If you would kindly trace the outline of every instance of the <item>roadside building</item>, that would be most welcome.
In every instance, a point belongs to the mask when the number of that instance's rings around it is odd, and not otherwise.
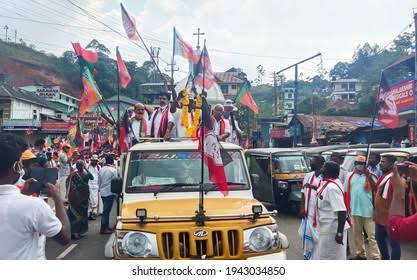
[[[293,114],[295,106],[294,99],[294,93],[295,89],[293,88],[283,88],[283,106],[284,114]]]
[[[220,88],[222,92],[225,99],[229,99],[233,100],[236,98],[237,94],[246,81],[246,75],[241,69],[237,68],[232,68],[224,72],[215,72],[214,74],[216,78],[216,81]]]
[[[346,139],[347,136],[358,128],[369,128],[373,119],[364,117],[336,116],[315,116],[311,115],[297,114],[288,124],[289,128],[288,137],[292,139],[296,138],[296,143],[306,146],[310,145],[314,133],[316,136],[316,140],[320,145],[324,145],[337,142],[341,142],[341,139]]]
[[[340,100],[348,102],[350,104],[356,104],[358,99],[358,94],[361,90],[362,88],[361,81],[357,79],[339,79],[331,82],[331,93],[329,97],[333,103],[339,100]]]
[[[29,92],[38,96],[46,100],[54,106],[54,107],[59,109],[63,113],[55,115],[59,119],[67,120],[70,116],[75,114],[78,112],[79,108],[80,99],[71,95],[72,94],[65,93],[61,91],[60,86],[56,85],[30,85],[26,86],[19,87],[24,91]]]
[[[30,142],[34,139],[41,136],[43,132],[47,133],[54,132],[60,134],[65,134],[68,132],[67,125],[62,123],[66,123],[60,118],[65,112],[55,104],[33,93],[23,90],[19,88],[15,88],[5,83],[0,84],[0,130],[12,132],[26,137]]]

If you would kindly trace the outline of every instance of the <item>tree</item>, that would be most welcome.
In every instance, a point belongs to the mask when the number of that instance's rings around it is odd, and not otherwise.
[[[349,64],[345,62],[338,62],[330,71],[330,77],[333,79],[341,79],[348,78],[349,76]]]
[[[93,49],[99,53],[100,53],[104,54],[108,56],[110,54],[110,50],[103,44],[99,43],[96,39],[94,39],[88,44],[87,44],[86,48],[90,48]]]

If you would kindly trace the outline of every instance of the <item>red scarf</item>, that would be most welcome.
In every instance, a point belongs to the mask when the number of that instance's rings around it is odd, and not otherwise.
[[[354,170],[347,180],[347,189],[344,196],[345,203],[347,210],[348,213],[350,213],[351,207],[351,181],[355,173],[356,174],[361,175],[365,174],[365,170],[362,171],[355,169]],[[370,191],[372,190],[369,180],[368,176],[365,180],[365,187],[364,185],[365,190]],[[371,174],[372,176],[376,176],[372,173]]]
[[[223,135],[225,132],[225,125],[226,127],[225,121],[223,117],[221,117],[220,122],[220,129],[219,136]],[[212,120],[213,126],[217,121],[214,117],[213,115],[212,118]]]
[[[378,193],[378,188],[382,185],[381,196],[383,195],[385,188],[388,188],[388,191],[387,200],[391,200],[392,198],[392,182],[391,178],[392,176],[392,172],[387,172],[389,173],[384,173],[378,180],[375,184],[375,188],[377,191],[375,194]],[[390,176],[389,180],[385,178],[388,176]]]
[[[313,190],[310,188],[308,188],[307,195],[307,199],[306,201],[304,214],[305,218],[307,218],[309,213],[309,206],[311,198],[312,192]],[[316,178],[315,173],[313,173],[309,180],[308,184],[313,185],[314,180],[315,176]],[[321,182],[321,178],[319,184],[319,186]]]
[[[313,227],[317,227],[317,216],[318,200],[323,192],[327,187],[329,184],[330,183],[334,183],[342,193],[343,197],[344,195],[344,193],[342,188],[336,183],[335,179],[332,179],[326,178],[322,180],[325,182],[324,186],[319,189],[317,193],[317,200],[314,217]],[[350,215],[346,210],[346,219],[349,225],[351,225],[351,222]]]
[[[164,137],[165,134],[168,126],[168,116],[169,106],[166,106],[166,108],[162,110],[162,116],[161,121],[157,135],[154,134],[155,122],[156,117],[159,113],[161,110],[161,108],[158,108],[154,115],[153,115],[151,127],[151,137],[155,137],[157,138]]]

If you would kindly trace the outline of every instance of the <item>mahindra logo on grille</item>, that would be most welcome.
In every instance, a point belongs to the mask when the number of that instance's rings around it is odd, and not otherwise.
[[[192,234],[196,237],[200,237],[198,238],[204,237],[208,235],[208,232],[205,230],[198,230],[196,231]]]

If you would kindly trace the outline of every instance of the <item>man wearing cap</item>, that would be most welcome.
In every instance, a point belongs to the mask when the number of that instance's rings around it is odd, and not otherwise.
[[[68,154],[70,150],[70,147],[66,144],[65,144],[62,149],[61,153],[59,155],[59,163],[60,169],[59,167],[58,181],[60,188],[60,192],[61,198],[64,202],[65,201],[67,200],[66,195],[66,181],[70,173],[70,162],[68,158]]]
[[[88,181],[88,182],[90,193],[89,205],[88,214],[90,220],[95,220],[97,216],[99,200],[99,193],[98,176],[100,168],[101,167],[97,164],[99,159],[97,154],[93,154],[90,160],[90,163],[87,169],[89,173],[93,174],[93,179]]]
[[[353,234],[355,246],[355,253],[352,259],[359,260],[366,260],[367,258],[364,243],[364,230],[368,237],[369,250],[370,256],[367,257],[375,260],[380,258],[379,252],[375,237],[375,224],[373,220],[373,195],[372,191],[377,180],[376,176],[366,168],[366,160],[365,156],[356,156],[354,164],[354,170],[348,174],[344,185],[345,189],[345,198],[347,210],[351,215],[353,224]]]
[[[237,120],[235,118],[235,113],[238,110],[236,106],[234,106],[233,101],[229,99],[225,101],[224,108],[224,118],[229,121],[231,133],[230,137],[229,137],[225,140],[230,143],[234,143],[234,144],[238,145],[240,144],[239,140],[243,134],[240,128],[239,127]]]

